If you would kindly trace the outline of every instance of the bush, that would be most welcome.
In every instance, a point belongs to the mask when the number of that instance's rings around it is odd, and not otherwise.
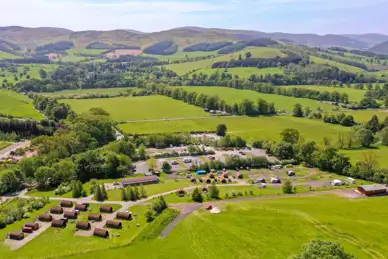
[[[202,203],[203,201],[203,197],[198,188],[195,188],[192,194],[192,200],[196,202]]]

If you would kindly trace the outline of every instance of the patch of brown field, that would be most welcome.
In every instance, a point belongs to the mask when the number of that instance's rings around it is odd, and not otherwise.
[[[51,61],[52,61],[61,57],[62,57],[62,55],[57,53],[50,53],[46,55]]]
[[[142,50],[126,49],[118,49],[120,50],[115,50],[111,52],[105,54],[104,57],[110,59],[116,59],[120,57],[121,56],[128,55],[132,55],[136,56],[142,54]]]

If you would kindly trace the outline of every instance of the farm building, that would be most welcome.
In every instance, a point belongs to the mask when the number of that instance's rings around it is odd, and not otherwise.
[[[196,175],[206,175],[207,174],[205,170],[198,170],[197,172],[196,170]]]
[[[76,227],[77,229],[86,230],[90,230],[91,228],[91,224],[88,222],[82,222],[80,221],[76,223]]]
[[[388,190],[386,186],[379,184],[374,184],[372,185],[364,185],[357,187],[357,192],[367,196],[382,195],[387,194],[387,192]]]
[[[113,209],[111,206],[100,206],[100,212],[105,213],[113,213],[114,210]]]
[[[116,218],[124,220],[132,220],[132,213],[130,212],[117,212],[116,217]]]
[[[65,211],[64,213],[64,217],[68,219],[77,219],[78,215],[76,211]]]
[[[57,220],[53,220],[51,224],[51,227],[60,228],[65,228],[67,224],[65,220],[61,219]]]
[[[89,214],[88,216],[88,220],[97,221],[102,221],[102,217],[101,214]]]
[[[110,228],[121,229],[122,227],[122,223],[121,221],[111,220],[107,220],[106,223],[106,227]]]
[[[82,212],[87,211],[88,207],[86,204],[78,204],[75,206],[75,210],[80,211],[84,211]]]
[[[26,227],[32,228],[33,232],[34,231],[39,229],[39,224],[37,223],[27,223],[23,226]]]
[[[22,232],[13,232],[9,234],[9,238],[13,240],[20,240],[24,239],[24,233]]]
[[[38,220],[44,222],[51,222],[52,220],[52,216],[49,214],[42,214],[38,216]]]
[[[70,208],[74,207],[73,206],[73,202],[71,201],[66,200],[62,200],[60,204],[61,207]]]
[[[50,209],[50,213],[55,214],[63,214],[63,212],[64,212],[62,207],[56,206],[58,207],[54,207]]]
[[[106,238],[110,237],[109,236],[109,231],[104,229],[98,228],[97,227],[94,231],[93,235],[96,236]]]
[[[155,184],[159,183],[159,177],[152,175],[153,176],[149,176],[134,178],[122,180],[122,184],[124,188],[128,186],[146,185],[151,184]]]

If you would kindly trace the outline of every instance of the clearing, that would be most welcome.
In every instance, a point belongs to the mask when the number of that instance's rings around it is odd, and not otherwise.
[[[5,114],[12,115],[18,117],[36,119],[41,119],[45,117],[35,109],[34,109],[31,98],[30,100],[27,96],[9,90],[5,90],[1,89],[0,92],[0,113]]]
[[[145,96],[143,97],[127,97],[109,98],[93,99],[71,100],[63,100],[61,101],[68,104],[78,113],[87,112],[90,108],[99,107],[107,111],[111,116],[113,120],[119,121],[142,120],[147,120],[169,118],[179,118],[202,117],[211,116],[202,109],[168,97],[162,96]]]
[[[329,60],[314,56],[310,56],[310,60],[315,63],[318,64],[326,64],[332,66],[337,67],[342,70],[349,72],[355,73],[364,72],[364,70],[360,68],[352,66],[338,62],[331,60]]]
[[[216,62],[223,61],[228,61],[234,59],[238,59],[239,55],[242,55],[245,59],[245,53],[251,52],[253,58],[273,58],[277,56],[283,57],[286,56],[280,49],[269,47],[249,47],[245,49],[237,52],[216,57],[211,59],[207,59],[193,62],[186,62],[184,63],[167,65],[166,68],[170,69],[176,72],[177,74],[182,75],[204,68],[211,68],[212,64]]]
[[[260,139],[279,140],[281,131],[287,128],[294,128],[300,131],[301,135],[307,139],[319,141],[323,139],[317,139],[317,136],[327,136],[336,139],[338,132],[346,132],[350,130],[349,128],[331,124],[326,124],[321,121],[302,118],[296,118],[289,116],[275,116],[267,117],[263,116],[257,117],[236,116],[234,117],[213,117],[206,119],[197,119],[173,121],[144,122],[128,123],[119,125],[120,129],[127,133],[138,134],[149,134],[153,133],[203,131],[215,131],[218,124],[226,124],[230,134],[241,136],[249,140]]]
[[[383,168],[384,168],[388,167],[388,159],[387,161],[388,153],[388,147],[386,146],[382,146],[378,145],[380,146],[373,146],[373,148],[367,149],[363,149],[345,150],[341,150],[341,154],[342,153],[350,158],[352,163],[354,164],[361,161],[364,161],[364,156],[366,155],[373,154],[377,160],[378,162],[378,167]]]
[[[313,90],[322,91],[322,92],[326,91],[331,93],[332,92],[339,92],[340,94],[344,93],[348,94],[349,98],[350,101],[354,101],[359,102],[362,98],[363,100],[365,93],[368,91],[364,90],[361,90],[352,88],[348,88],[344,87],[345,88],[337,87],[324,86],[314,85],[292,85],[288,86],[283,86],[281,87],[292,88],[303,88]]]
[[[294,105],[298,103],[306,107],[307,106],[314,110],[315,110],[319,107],[325,111],[329,111],[334,110],[335,106],[318,102],[320,101],[303,98],[297,98],[279,95],[274,94],[270,94],[260,93],[255,91],[249,90],[243,90],[231,88],[223,87],[210,87],[201,86],[197,87],[184,87],[182,88],[188,91],[192,91],[205,94],[212,96],[219,96],[221,100],[225,100],[227,104],[232,105],[235,103],[239,103],[246,99],[253,101],[255,105],[259,98],[263,99],[269,103],[274,102],[276,110],[283,110],[291,112],[294,106]]]

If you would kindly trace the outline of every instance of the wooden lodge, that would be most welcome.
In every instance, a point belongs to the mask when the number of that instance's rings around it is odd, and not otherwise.
[[[122,227],[122,223],[121,221],[111,220],[107,220],[106,223],[106,227],[111,228],[117,229],[121,229]]]
[[[24,238],[24,233],[22,232],[12,232],[9,234],[9,238],[13,240],[23,240]]]
[[[93,234],[95,236],[101,237],[104,238],[108,238],[109,236],[109,231],[105,229],[97,228],[95,228]]]
[[[52,216],[49,214],[42,214],[38,216],[38,220],[44,222],[51,222],[52,220]]]
[[[88,222],[84,222],[80,221],[76,223],[76,227],[77,229],[86,230],[90,230],[91,228],[91,224]]]
[[[114,209],[113,211],[113,207],[109,206],[100,206],[100,212],[105,213],[113,213]]]
[[[58,206],[51,208],[50,211],[51,214],[63,214],[64,212],[63,208]]]
[[[62,200],[60,204],[61,207],[70,208],[74,207],[73,206],[73,202],[71,201],[66,200]]]
[[[88,216],[88,220],[93,221],[98,221],[98,222],[102,221],[102,215],[100,214],[89,214]]]
[[[54,219],[51,224],[51,227],[58,228],[66,228],[67,223],[66,221],[62,219],[56,220]]]
[[[68,219],[77,219],[78,215],[76,211],[65,211],[64,213],[64,217]]]
[[[117,212],[116,214],[116,218],[118,219],[125,220],[132,220],[132,213],[130,212]]]

